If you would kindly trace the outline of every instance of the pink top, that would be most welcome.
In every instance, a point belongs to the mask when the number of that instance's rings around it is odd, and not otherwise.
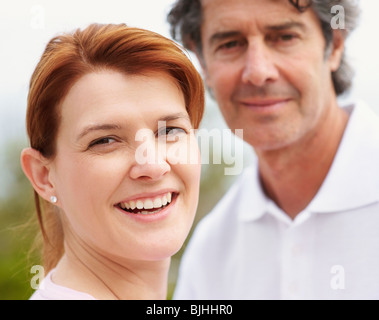
[[[86,293],[77,291],[69,288],[58,285],[53,282],[51,278],[54,272],[53,268],[43,280],[40,285],[38,290],[36,290],[30,298],[30,300],[96,300],[94,297]]]

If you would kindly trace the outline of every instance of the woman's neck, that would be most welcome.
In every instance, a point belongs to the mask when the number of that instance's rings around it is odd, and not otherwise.
[[[74,240],[66,237],[65,248],[65,253],[57,266],[52,279],[54,283],[82,292],[88,293],[97,299],[106,300],[116,299],[123,300],[127,300],[131,299],[136,300],[166,300],[168,275],[170,263],[170,258],[159,261],[138,261],[111,257],[101,254],[78,239]]]

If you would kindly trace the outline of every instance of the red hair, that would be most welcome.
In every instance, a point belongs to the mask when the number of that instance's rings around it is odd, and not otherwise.
[[[59,105],[75,82],[83,75],[103,69],[111,69],[128,75],[143,74],[148,74],[153,71],[168,74],[179,86],[183,94],[187,110],[194,128],[198,128],[203,115],[204,107],[204,89],[201,77],[181,48],[173,41],[153,32],[124,25],[105,25],[93,24],[82,30],[78,29],[73,34],[63,34],[52,39],[48,44],[31,78],[26,119],[27,129],[31,147],[37,150],[46,158],[54,158],[56,139],[60,121]],[[63,232],[59,217],[54,206],[39,197],[35,191],[35,200],[37,215],[44,241],[44,250],[43,254],[45,270],[49,271],[55,266],[63,254]],[[43,205],[41,209],[40,200]]]

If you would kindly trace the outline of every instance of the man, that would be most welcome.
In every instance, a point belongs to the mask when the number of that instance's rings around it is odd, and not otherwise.
[[[345,39],[354,28],[357,16],[356,0],[309,0],[178,0],[169,15],[173,36],[179,34],[185,46],[196,53],[203,68],[206,83],[217,101],[228,126],[232,129],[243,129],[243,137],[254,149],[258,159],[258,165],[247,169],[215,208],[198,226],[183,257],[175,298],[180,299],[379,299],[379,119],[364,103],[341,109],[336,98],[351,86],[351,77],[344,55]]]

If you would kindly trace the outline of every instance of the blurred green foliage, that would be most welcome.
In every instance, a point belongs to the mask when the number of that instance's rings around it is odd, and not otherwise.
[[[0,300],[28,299],[32,292],[30,285],[31,276],[30,269],[33,264],[38,264],[39,258],[31,253],[32,244],[35,238],[36,230],[30,222],[34,211],[33,196],[32,189],[28,181],[22,172],[19,159],[22,148],[22,143],[18,142],[14,142],[5,147],[5,169],[8,177],[5,184],[2,180],[2,187],[5,186],[7,195],[4,199],[0,199]]]

